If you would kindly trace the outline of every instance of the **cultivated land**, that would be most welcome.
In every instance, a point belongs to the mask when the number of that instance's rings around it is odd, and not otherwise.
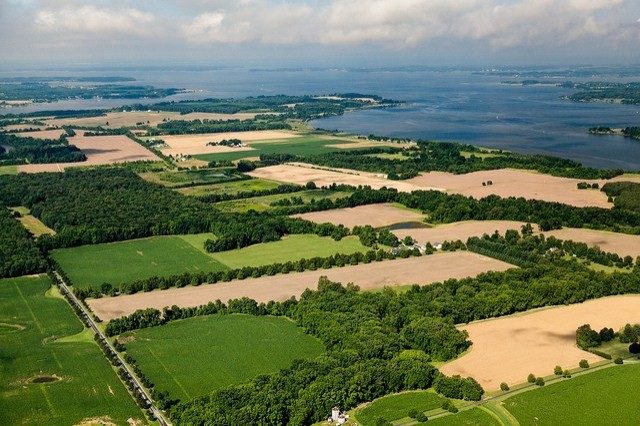
[[[623,257],[628,255],[634,258],[640,255],[640,236],[597,230],[570,228],[565,228],[561,229],[544,232],[546,236],[552,235],[559,239],[583,242],[590,246],[599,246],[602,251],[616,253]]]
[[[326,257],[336,254],[351,254],[357,252],[365,252],[371,249],[362,245],[357,237],[349,236],[336,241],[328,237],[322,237],[312,234],[284,236],[280,241],[257,244],[234,250],[212,253],[212,257],[219,262],[233,269],[248,266],[260,266],[299,260],[303,258]]]
[[[149,238],[55,250],[51,254],[71,280],[74,287],[81,288],[93,287],[98,288],[102,283],[107,282],[114,285],[154,276],[163,276],[179,274],[183,272],[214,271],[228,269],[223,265],[204,253],[188,241],[179,236],[159,236]],[[211,238],[212,234],[204,234],[203,239]]]
[[[319,277],[326,276],[331,280],[344,283],[353,282],[364,290],[378,289],[387,286],[396,286],[416,283],[424,285],[452,278],[472,277],[487,271],[502,271],[514,266],[497,260],[465,251],[457,251],[433,255],[336,268],[281,275],[191,287],[180,288],[114,297],[106,297],[99,299],[88,299],[89,306],[103,321],[130,314],[139,309],[151,307],[159,309],[174,304],[183,307],[196,306],[219,299],[224,302],[234,298],[249,297],[259,302],[267,302],[271,300],[282,301],[294,296],[299,297],[307,288],[316,289]]]
[[[66,126],[73,125],[85,127],[97,127],[99,126],[109,128],[134,127],[139,125],[156,126],[165,121],[177,120],[192,121],[197,119],[202,120],[229,120],[234,119],[243,120],[255,118],[256,113],[219,114],[217,113],[197,113],[181,114],[177,112],[151,111],[118,111],[116,112],[110,112],[103,116],[94,117],[51,119],[46,120],[47,125],[54,126]]]
[[[410,391],[403,393],[385,396],[375,400],[363,407],[356,410],[354,414],[357,421],[365,426],[370,425],[375,426],[378,418],[382,418],[389,422],[405,418],[409,421],[408,414],[409,410],[414,409],[423,412],[439,408],[446,399],[436,393],[431,391]]]
[[[404,222],[420,222],[424,219],[424,215],[419,212],[399,207],[391,203],[365,205],[352,208],[348,208],[320,211],[294,215],[291,217],[297,217],[317,223],[332,223],[337,225],[341,224],[349,228],[356,226],[370,225],[374,227],[381,227]]]
[[[391,231],[400,239],[410,236],[420,244],[425,244],[428,242],[432,244],[459,240],[466,242],[469,237],[480,236],[486,234],[490,235],[497,231],[503,236],[505,231],[511,229],[521,231],[521,226],[525,223],[513,221],[464,221],[445,224],[422,228],[400,229]]]
[[[458,374],[473,377],[487,390],[497,390],[502,381],[511,385],[524,382],[530,372],[539,377],[552,374],[555,366],[559,365],[565,368],[576,368],[581,358],[593,362],[603,361],[601,357],[579,349],[575,342],[575,331],[581,324],[589,324],[595,329],[599,330],[606,326],[617,330],[626,324],[638,322],[638,313],[640,309],[640,295],[623,295],[591,300],[584,303],[550,308],[462,325],[459,328],[467,331],[473,344],[470,350],[459,358],[442,366],[441,371],[448,375]]]
[[[275,372],[290,365],[293,360],[315,358],[324,351],[322,343],[317,339],[306,334],[290,320],[282,317],[259,317],[239,314],[206,316],[175,321],[165,325],[136,331],[125,339],[127,351],[158,389],[168,391],[173,398],[186,399],[205,394],[223,387],[244,382],[259,375]]]
[[[315,182],[317,186],[328,186],[334,183],[356,186],[370,186],[374,189],[379,189],[383,187],[395,188],[403,192],[411,192],[416,190],[437,189],[435,188],[422,188],[406,181],[399,181],[387,180],[383,175],[356,171],[349,171],[334,169],[326,169],[316,166],[298,163],[296,164],[286,164],[259,168],[249,173],[252,176],[260,178],[303,185],[310,181]]]
[[[640,411],[640,400],[634,396],[640,377],[640,365],[635,364],[608,368],[547,386],[537,390],[516,395],[504,401],[504,407],[510,411],[522,425],[628,425],[637,425],[637,415]]]
[[[16,136],[26,137],[30,137],[38,139],[53,139],[55,140],[61,138],[59,137],[67,132],[63,129],[54,129],[52,130],[42,130],[29,132],[25,132],[15,133]]]
[[[280,184],[280,183],[273,181],[261,179],[248,179],[250,180],[245,180],[207,185],[200,185],[192,187],[180,188],[176,191],[186,195],[199,196],[213,194],[236,194],[240,192],[251,191],[257,191],[277,188]]]
[[[53,289],[49,289],[51,281],[45,276],[0,280],[0,369],[2,376],[0,383],[0,411],[3,424],[79,425],[83,420],[99,417],[117,424],[127,424],[127,419],[144,420],[143,414],[137,407],[109,363],[91,337],[87,338],[82,325],[64,299]]]
[[[566,178],[553,176],[525,170],[501,169],[497,170],[483,171],[457,175],[443,172],[429,172],[408,180],[407,183],[420,187],[437,187],[442,188],[448,192],[471,196],[478,199],[491,195],[497,195],[501,197],[521,197],[568,204],[578,207],[600,207],[609,208],[613,205],[607,202],[607,195],[597,190],[579,190],[576,185],[580,182],[601,182],[605,181]],[[492,185],[482,186],[483,182],[492,181]]]
[[[429,419],[428,425],[447,426],[499,426],[504,424],[487,411],[481,408],[471,408],[473,409],[466,410],[454,415],[447,415],[439,418]]]
[[[168,135],[154,136],[148,140],[162,140],[169,148],[160,148],[164,155],[184,155],[211,154],[252,150],[253,148],[248,146],[235,148],[223,146],[206,146],[210,142],[219,142],[223,140],[239,139],[244,143],[260,143],[260,141],[279,140],[284,140],[300,136],[297,133],[285,130],[266,130],[262,131],[230,132],[218,133],[173,135]]]
[[[83,162],[47,164],[31,164],[18,166],[18,171],[27,173],[48,172],[54,172],[61,171],[70,167],[79,167],[121,163],[125,162],[146,161],[161,161],[160,158],[136,142],[123,135],[109,136],[94,136],[86,137],[82,131],[78,131],[76,136],[68,138],[69,144],[77,146],[86,155],[87,160]]]
[[[309,203],[313,200],[317,201],[323,199],[329,199],[334,200],[338,198],[343,198],[348,196],[352,193],[344,191],[334,191],[326,189],[318,189],[285,194],[278,194],[258,197],[246,198],[215,203],[215,207],[223,211],[242,212],[246,212],[250,210],[261,211],[266,211],[275,207],[270,205],[277,201],[294,197],[299,198],[305,203]]]

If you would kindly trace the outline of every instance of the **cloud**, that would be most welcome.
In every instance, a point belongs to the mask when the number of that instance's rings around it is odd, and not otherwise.
[[[317,43],[332,45],[378,44],[398,48],[409,47],[441,38],[448,38],[460,41],[479,41],[496,48],[519,46],[563,45],[573,41],[615,36],[615,32],[625,25],[617,11],[620,7],[631,4],[632,0],[395,0],[333,0],[322,3],[306,4],[259,0],[223,5],[213,11],[203,12],[181,27],[187,41],[198,43],[258,42],[263,43]]]
[[[70,35],[77,34],[87,36],[94,34],[102,35],[107,34],[125,34],[143,36],[149,33],[148,27],[154,23],[155,15],[133,8],[109,8],[88,5],[79,7],[66,7],[58,9],[43,9],[36,14],[34,24],[36,30],[45,33],[62,33]]]

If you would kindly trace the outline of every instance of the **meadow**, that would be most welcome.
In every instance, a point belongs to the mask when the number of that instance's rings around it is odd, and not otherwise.
[[[33,236],[37,237],[44,234],[47,234],[51,235],[56,233],[48,227],[38,219],[32,215],[29,209],[21,206],[10,209],[18,213],[21,215],[18,219],[22,224]]]
[[[69,277],[74,287],[80,288],[97,287],[106,282],[114,285],[152,276],[164,276],[178,274],[185,271],[208,271],[227,270],[225,266],[195,247],[198,237],[189,235],[185,239],[180,236],[160,236],[119,242],[83,246],[65,249],[54,250],[51,255]],[[202,234],[200,238],[203,244],[203,239],[212,238],[212,234]]]
[[[211,169],[183,170],[175,171],[147,172],[139,174],[143,179],[169,187],[176,187],[194,185],[211,184],[218,183],[241,180],[245,177],[237,173],[234,168],[213,168]]]
[[[345,139],[320,137],[313,135],[309,135],[289,139],[277,140],[267,142],[253,143],[249,142],[249,145],[255,149],[234,152],[203,154],[195,155],[196,158],[206,161],[234,161],[246,158],[258,157],[262,154],[290,154],[303,156],[323,154],[330,152],[338,151],[349,149],[349,145],[353,144],[355,148],[360,148],[357,142]],[[340,144],[341,148],[337,147]]]
[[[445,398],[434,392],[428,391],[411,391],[398,394],[390,395],[375,400],[364,407],[355,411],[354,415],[357,421],[365,426],[370,425],[374,426],[380,417],[388,422],[392,422],[398,420],[408,417],[409,410],[414,409],[423,412],[440,408]]]
[[[513,396],[504,401],[505,408],[511,412],[522,425],[555,425],[562,424],[601,425],[605,424],[628,425],[637,425],[637,418],[632,415],[640,412],[640,401],[633,393],[640,381],[640,365],[634,364],[607,368],[550,385],[543,388]]]
[[[258,317],[240,314],[199,317],[171,322],[165,325],[136,331],[125,339],[127,353],[132,356],[145,374],[159,390],[168,391],[172,398],[187,399],[233,384],[241,383],[259,375],[275,372],[290,365],[294,359],[313,359],[324,351],[320,341],[303,333],[291,320],[279,317]]]
[[[78,424],[87,419],[98,418],[120,424],[126,424],[129,418],[143,420],[144,416],[131,398],[97,345],[83,333],[83,326],[64,299],[50,285],[49,277],[42,276],[0,280],[0,369],[2,376],[0,383],[0,412],[2,416],[1,424],[34,424],[63,425]]]
[[[281,183],[270,180],[253,178],[253,179],[219,183],[208,185],[202,185],[177,189],[177,191],[185,195],[195,196],[228,194],[233,195],[241,192],[252,191],[257,191],[268,190],[277,188]]]
[[[456,414],[431,419],[426,423],[417,423],[420,425],[426,424],[440,426],[496,426],[503,425],[503,423],[498,421],[493,415],[481,408],[474,408],[462,411]]]
[[[215,207],[223,211],[236,212],[245,212],[249,210],[261,211],[265,211],[272,208],[271,203],[294,197],[299,198],[305,203],[309,203],[313,200],[318,201],[325,198],[332,200],[349,196],[352,193],[345,191],[335,191],[327,189],[317,189],[286,194],[279,194],[241,199],[221,202],[215,204]]]
[[[357,252],[365,252],[370,249],[361,244],[358,238],[354,236],[344,237],[339,242],[327,237],[322,237],[312,234],[287,235],[279,241],[257,244],[239,249],[213,253],[211,257],[232,269],[248,266],[259,266],[298,260],[303,258],[322,257],[327,257],[338,253],[343,254],[349,254]]]

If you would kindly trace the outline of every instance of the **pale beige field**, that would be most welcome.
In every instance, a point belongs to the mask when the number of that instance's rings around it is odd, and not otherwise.
[[[332,223],[336,225],[341,224],[349,228],[356,226],[370,225],[374,227],[380,227],[405,222],[421,222],[424,216],[418,212],[404,208],[398,207],[390,203],[364,205],[352,208],[335,209],[294,215],[291,217],[297,217],[317,223]]]
[[[233,298],[249,297],[259,302],[278,301],[286,300],[292,296],[298,297],[307,289],[316,289],[319,277],[326,276],[331,280],[345,283],[353,282],[364,290],[369,290],[415,283],[423,285],[452,278],[460,278],[471,277],[487,271],[501,271],[514,267],[509,264],[473,253],[464,251],[440,253],[435,255],[358,265],[257,278],[193,287],[187,287],[97,299],[88,299],[88,304],[96,315],[104,321],[130,314],[139,309],[151,307],[159,309],[174,304],[183,307],[196,306],[220,299],[223,303]]]
[[[489,221],[465,221],[439,225],[429,228],[400,229],[392,231],[399,239],[410,236],[421,244],[431,243],[431,244],[460,240],[464,242],[470,237],[475,236],[479,237],[485,234],[491,235],[497,230],[502,236],[507,230],[514,229],[520,232],[523,222],[509,221],[491,220]]]
[[[570,228],[565,228],[561,229],[544,232],[546,236],[552,235],[561,240],[572,240],[578,242],[583,242],[590,246],[598,246],[602,251],[616,253],[623,257],[628,255],[635,258],[640,255],[640,236],[597,230]]]
[[[311,181],[315,182],[317,186],[328,186],[334,183],[357,186],[361,185],[363,186],[367,185],[375,189],[379,189],[383,187],[395,188],[399,191],[406,192],[410,192],[422,189],[433,189],[437,190],[437,188],[422,188],[410,183],[406,181],[395,181],[370,173],[354,171],[339,171],[334,169],[328,170],[305,164],[298,163],[296,164],[286,164],[259,168],[248,174],[255,177],[278,181],[303,185]]]
[[[54,129],[52,130],[41,130],[37,131],[27,132],[14,133],[14,135],[22,137],[30,137],[38,139],[52,139],[56,140],[60,138],[60,136],[66,133],[64,129]]]
[[[164,141],[168,148],[162,148],[161,151],[166,155],[189,155],[243,151],[253,150],[250,146],[237,148],[221,146],[207,146],[207,142],[219,142],[223,140],[238,139],[245,143],[249,142],[256,143],[259,141],[270,141],[293,138],[300,135],[292,131],[280,130],[266,130],[264,131],[230,132],[222,133],[195,134],[175,135],[164,135],[155,137]]]
[[[156,126],[166,120],[177,120],[192,121],[198,119],[202,120],[206,119],[211,120],[226,120],[237,119],[242,120],[254,118],[256,113],[221,114],[213,113],[192,113],[181,115],[177,112],[149,111],[136,111],[128,112],[118,111],[116,112],[110,112],[103,116],[78,118],[50,119],[45,122],[49,125],[54,126],[74,125],[79,126],[95,127],[100,126],[110,128],[133,127],[140,123],[144,125]]]
[[[572,179],[552,176],[530,171],[507,169],[483,171],[458,175],[442,172],[429,172],[409,180],[406,182],[419,187],[438,187],[443,188],[448,192],[471,196],[479,199],[493,194],[503,197],[521,197],[553,202],[558,202],[579,207],[585,207],[589,206],[609,208],[613,205],[607,202],[607,195],[598,190],[577,190],[577,182],[605,182],[600,180]],[[482,183],[491,180],[494,184],[489,186],[483,186]]]
[[[469,337],[473,344],[470,350],[458,359],[444,365],[440,370],[447,375],[456,374],[473,377],[487,390],[497,390],[502,381],[510,385],[526,382],[529,373],[539,376],[553,375],[554,366],[559,365],[566,369],[576,368],[581,359],[586,359],[591,363],[604,360],[603,358],[578,348],[575,343],[575,331],[581,324],[590,324],[593,329],[599,330],[606,326],[617,330],[626,324],[640,322],[640,295],[626,295],[603,298],[572,305],[548,308],[515,315],[467,324],[458,327],[468,331]]]
[[[139,161],[161,161],[160,158],[136,142],[123,135],[109,136],[99,136],[85,137],[83,131],[78,131],[76,136],[68,139],[69,143],[76,146],[84,152],[87,157],[87,161],[72,163],[38,164],[21,165],[17,167],[19,172],[35,173],[40,172],[53,172],[62,171],[66,168],[73,167],[78,167]]]

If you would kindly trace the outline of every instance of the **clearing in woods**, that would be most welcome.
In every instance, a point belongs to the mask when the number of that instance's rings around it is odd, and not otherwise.
[[[0,280],[0,323],[15,326],[0,328],[0,369],[2,376],[0,383],[0,410],[3,424],[30,424],[63,425],[79,424],[83,419],[94,417],[105,417],[118,424],[126,424],[129,418],[144,420],[144,415],[137,407],[125,388],[93,339],[59,342],[55,339],[75,335],[83,331],[83,326],[67,303],[54,289],[47,292],[51,284],[47,275]]]
[[[577,367],[580,360],[585,359],[591,363],[604,360],[595,354],[581,350],[576,345],[575,331],[580,325],[589,324],[597,331],[607,326],[617,330],[626,324],[637,322],[640,303],[640,295],[623,295],[590,300],[583,303],[542,309],[481,321],[459,326],[459,328],[467,331],[473,344],[470,350],[455,360],[444,365],[440,370],[447,375],[473,376],[487,391],[498,390],[501,382],[513,385],[525,382],[529,373],[539,376],[551,375],[556,364],[568,370]]]
[[[244,382],[259,375],[271,373],[287,367],[296,359],[312,359],[324,352],[323,345],[319,340],[306,334],[290,320],[282,317],[258,316],[238,314],[197,317],[175,321],[161,326],[139,330],[126,334],[126,349],[149,379],[161,390],[168,391],[171,397],[186,400],[196,396],[207,394],[216,389]]]
[[[249,297],[259,302],[282,301],[294,296],[299,297],[307,288],[316,289],[319,278],[326,275],[330,280],[346,284],[352,282],[364,290],[370,290],[412,284],[424,285],[452,278],[474,277],[483,272],[490,271],[503,271],[514,266],[507,263],[466,251],[444,252],[427,256],[399,259],[345,267],[276,275],[214,284],[171,289],[96,299],[86,299],[94,314],[105,321],[130,314],[137,310],[152,307],[158,309],[175,304],[182,307],[198,306],[219,299],[224,302],[235,298]]]

